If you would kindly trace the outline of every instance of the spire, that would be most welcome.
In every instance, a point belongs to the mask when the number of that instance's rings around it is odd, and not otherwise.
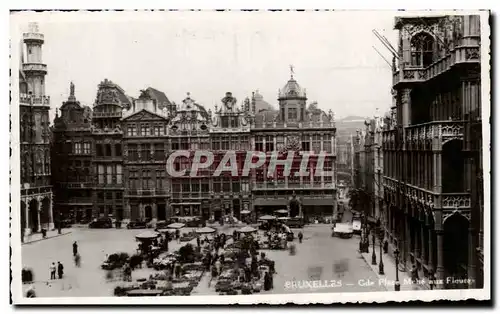
[[[70,82],[70,94],[68,98],[68,101],[76,101],[75,92],[75,84],[74,86],[73,82]]]
[[[292,81],[294,78],[294,66],[292,65],[290,65],[290,69],[291,77]]]

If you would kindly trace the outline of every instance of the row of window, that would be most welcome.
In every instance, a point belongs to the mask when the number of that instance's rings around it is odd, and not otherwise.
[[[127,128],[127,135],[130,136],[164,136],[166,133],[166,126],[163,124],[156,124],[152,125],[148,124],[140,124],[139,126],[133,125],[129,125]]]
[[[115,145],[109,144],[96,144],[96,156],[101,157],[121,157],[122,155],[122,145],[120,144],[113,144]],[[113,149],[114,146],[114,151]]]
[[[149,143],[142,144],[128,144],[128,161],[134,161],[143,160],[145,161],[153,159],[158,161],[165,160],[165,152],[163,143],[156,143],[152,145]]]
[[[133,190],[142,189],[146,190],[149,189],[156,189],[160,190],[166,188],[165,182],[166,176],[166,170],[133,170],[129,172],[128,183],[129,188]]]
[[[313,151],[317,153],[324,151],[328,153],[332,153],[332,139],[330,135],[320,135],[316,134],[310,135],[304,134],[301,138],[300,146],[302,151]],[[285,136],[280,136],[269,135],[265,136],[255,136],[255,151],[271,152],[280,148],[285,145]],[[274,143],[274,139],[276,139],[276,148]]]
[[[122,184],[123,180],[122,165],[111,165],[101,164],[95,166],[97,171],[96,170],[98,177],[98,183],[101,184]]]
[[[235,135],[230,136],[215,136],[211,138],[212,146],[212,150],[240,150],[244,151],[246,150],[250,150],[250,137],[246,135],[240,135],[242,136]]]
[[[73,151],[72,149],[73,154],[77,154],[77,155],[81,154],[85,154],[86,155],[91,154],[91,143],[89,142],[74,142],[73,145]]]

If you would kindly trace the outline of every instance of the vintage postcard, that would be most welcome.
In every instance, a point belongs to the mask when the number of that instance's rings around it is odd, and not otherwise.
[[[11,245],[12,295],[14,304],[298,304],[490,299],[490,33],[488,11],[232,11],[10,12],[11,95]]]

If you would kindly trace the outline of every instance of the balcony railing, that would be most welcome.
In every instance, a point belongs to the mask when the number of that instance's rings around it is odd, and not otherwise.
[[[43,43],[44,39],[44,35],[40,33],[35,33],[30,32],[26,33],[23,33],[23,39],[26,40],[42,41]]]
[[[445,209],[470,209],[471,207],[471,197],[469,193],[443,193],[442,196],[442,208]]]
[[[93,112],[92,115],[92,117],[97,118],[115,118],[113,117],[121,118],[122,116],[122,112]]]
[[[94,134],[123,134],[123,131],[119,128],[113,128],[115,129],[109,128],[105,128],[103,129],[99,128],[91,127],[91,132]]]
[[[46,106],[50,106],[50,96],[35,96],[21,93],[20,96],[20,103],[22,104],[33,105]]]
[[[171,194],[173,199],[190,199],[209,198],[211,197],[211,193],[209,192],[172,192],[172,194]],[[227,193],[231,193],[229,192],[224,192]]]
[[[126,190],[126,196],[150,197],[154,197],[165,196],[169,193],[164,189],[143,189],[139,190],[130,189]]]
[[[434,138],[440,139],[441,143],[443,144],[450,140],[457,139],[462,140],[464,136],[464,128],[463,121],[434,121],[430,122],[411,126],[405,128],[406,130],[405,139],[407,143],[417,143],[421,142],[430,141]]]
[[[25,72],[34,71],[45,72],[46,74],[47,70],[47,66],[46,64],[38,63],[25,63],[23,64],[22,65],[22,70]]]
[[[333,183],[324,183],[323,185],[320,183],[296,183],[288,182],[288,184],[284,183],[280,183],[276,184],[272,183],[266,183],[256,182],[254,183],[253,184],[253,188],[256,189],[270,190],[283,189],[330,189],[335,188],[335,184]]]
[[[281,122],[276,122],[270,121],[268,122],[256,123],[252,125],[252,129],[257,129],[288,128],[292,129],[303,128],[335,128],[335,121],[326,122],[320,121],[322,122],[287,122],[289,123]]]
[[[473,37],[463,38],[457,47],[453,48],[448,54],[425,68],[404,68],[394,72],[393,75],[393,87],[401,83],[416,83],[425,81],[434,78],[450,69],[454,66],[461,64],[468,64],[472,63],[476,64],[480,64],[480,51],[479,38]]]
[[[93,183],[91,182],[70,182],[72,183],[68,183],[64,184],[63,182],[63,185],[66,185],[67,188],[91,188],[93,187]]]
[[[406,68],[408,69],[399,70],[394,73],[393,74],[393,85],[396,85],[400,83],[415,83],[424,82],[427,78],[427,73],[425,69],[423,68]]]

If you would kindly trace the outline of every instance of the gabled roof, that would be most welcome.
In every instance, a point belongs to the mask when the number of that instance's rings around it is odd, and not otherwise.
[[[133,112],[125,113],[121,120],[127,120],[135,116],[140,114],[140,113],[152,115],[160,118],[165,120],[169,119],[167,117],[157,112],[154,112],[150,110],[146,109],[141,109],[141,110]]]

